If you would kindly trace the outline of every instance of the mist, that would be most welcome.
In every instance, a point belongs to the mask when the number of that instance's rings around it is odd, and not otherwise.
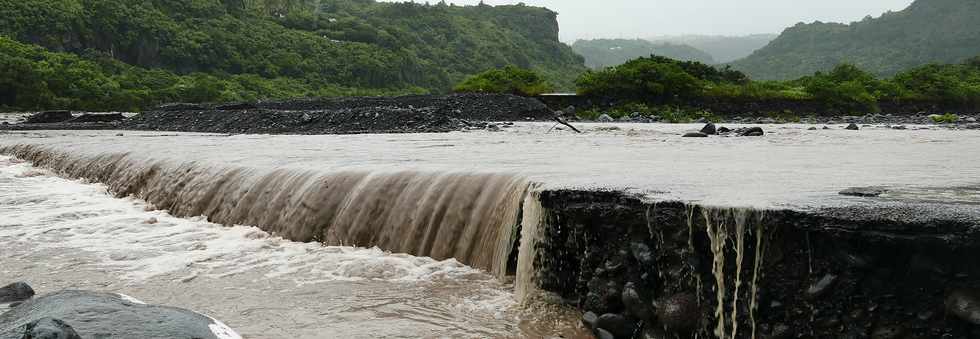
[[[902,10],[911,4],[913,0],[866,0],[860,1],[844,0],[802,1],[767,0],[523,0],[528,5],[547,7],[558,12],[561,29],[561,40],[569,42],[579,39],[606,38],[640,38],[669,35],[743,35],[763,33],[779,33],[784,29],[797,23],[818,21],[847,23],[860,20],[869,15],[876,17],[885,12]],[[477,5],[481,0],[446,0],[457,5]],[[496,5],[518,3],[512,0],[484,0],[486,4]]]

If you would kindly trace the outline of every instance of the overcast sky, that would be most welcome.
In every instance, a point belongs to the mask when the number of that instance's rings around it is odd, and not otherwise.
[[[524,0],[525,4],[547,7],[558,12],[561,29],[561,40],[568,42],[581,38],[627,38],[689,34],[730,35],[742,35],[758,33],[779,33],[785,28],[800,22],[822,21],[847,23],[860,20],[867,15],[878,16],[889,10],[897,11],[906,8],[913,0]],[[446,0],[457,5],[476,4],[480,0]],[[488,4],[513,4],[521,1],[507,0],[484,0]],[[439,0],[429,0],[434,4]]]

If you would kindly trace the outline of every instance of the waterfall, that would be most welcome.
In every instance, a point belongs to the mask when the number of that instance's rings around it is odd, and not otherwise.
[[[388,251],[442,259],[454,258],[467,265],[486,270],[499,277],[506,275],[508,258],[513,248],[522,205],[530,182],[523,176],[508,174],[401,171],[391,172],[351,171],[331,172],[291,169],[260,169],[147,158],[125,153],[78,155],[41,146],[17,145],[0,148],[0,152],[33,162],[36,166],[48,168],[63,176],[103,183],[116,196],[135,196],[176,216],[188,217],[203,215],[210,221],[227,225],[250,225],[294,241],[319,241],[329,245],[376,246]]]

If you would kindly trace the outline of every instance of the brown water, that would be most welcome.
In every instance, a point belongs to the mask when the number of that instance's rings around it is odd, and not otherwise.
[[[279,330],[293,337],[312,337],[327,330],[350,336],[413,337],[539,337],[577,332],[574,312],[558,310],[524,312],[512,292],[514,288],[495,279],[516,268],[519,297],[529,294],[530,255],[539,211],[531,187],[597,187],[630,190],[654,199],[679,199],[720,206],[811,208],[873,202],[865,198],[843,197],[836,192],[851,186],[887,186],[895,192],[889,199],[977,204],[980,157],[966,156],[980,147],[980,132],[925,129],[900,131],[883,128],[808,131],[801,125],[766,126],[766,138],[679,138],[680,133],[694,125],[587,125],[585,135],[550,130],[551,124],[521,124],[504,132],[392,135],[320,136],[215,135],[135,132],[40,132],[0,134],[0,149],[55,171],[51,174],[8,159],[6,191],[0,195],[8,223],[0,226],[0,241],[16,244],[11,257],[45,256],[44,265],[62,265],[61,274],[90,287],[88,275],[109,279],[106,288],[140,285],[135,291],[119,291],[153,302],[161,295],[191,294],[162,301],[180,306],[216,309],[213,315],[257,338]],[[68,283],[27,262],[3,273],[60,287]],[[506,267],[518,224],[523,222],[525,240],[517,267]],[[91,263],[77,266],[46,251],[91,253]],[[229,312],[240,302],[259,309],[263,303],[283,306],[283,310],[255,313]],[[105,187],[65,182],[52,174],[104,183]],[[106,189],[121,196],[131,195],[147,200],[113,199],[97,191]],[[285,241],[295,240],[356,247],[329,247]],[[281,316],[306,325],[281,326]],[[386,253],[371,246],[415,256]],[[257,226],[222,227],[211,223]],[[98,201],[90,207],[78,199]]]

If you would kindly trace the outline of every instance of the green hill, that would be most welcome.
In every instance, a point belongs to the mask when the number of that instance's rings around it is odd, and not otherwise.
[[[930,63],[957,63],[980,53],[980,2],[973,0],[917,0],[903,11],[886,13],[877,18],[868,17],[861,21],[849,24],[825,23],[799,24],[786,30],[773,42],[744,59],[733,62],[731,66],[757,79],[792,79],[818,71],[827,71],[841,63],[851,63],[880,76],[891,76],[903,70]]]
[[[332,93],[371,92],[444,92],[466,77],[491,68],[513,65],[538,71],[560,87],[570,88],[574,77],[585,69],[582,58],[558,40],[557,14],[547,9],[522,5],[504,6],[454,6],[445,4],[385,3],[368,0],[159,0],[136,1],[115,0],[0,0],[0,36],[7,36],[18,42],[42,46],[51,52],[75,54],[82,59],[103,65],[102,70],[115,75],[154,70],[185,76],[205,74],[223,82],[245,77],[273,88],[287,82],[289,90],[273,91],[278,96],[329,95],[322,88],[338,89]],[[114,59],[139,69],[121,71],[127,67],[110,66],[104,59]],[[0,102],[9,107],[18,107],[16,103]]]
[[[594,40],[579,40],[572,44],[572,48],[575,52],[585,57],[586,66],[595,69],[619,65],[636,58],[657,55],[684,61],[696,61],[710,64],[715,62],[712,56],[702,51],[687,45],[668,43],[654,43],[639,39],[596,39]]]
[[[656,37],[647,39],[656,43],[662,42],[688,45],[703,51],[711,55],[717,63],[727,63],[747,56],[766,45],[779,35],[773,34],[751,34],[753,35],[737,36],[693,35],[667,36]]]

